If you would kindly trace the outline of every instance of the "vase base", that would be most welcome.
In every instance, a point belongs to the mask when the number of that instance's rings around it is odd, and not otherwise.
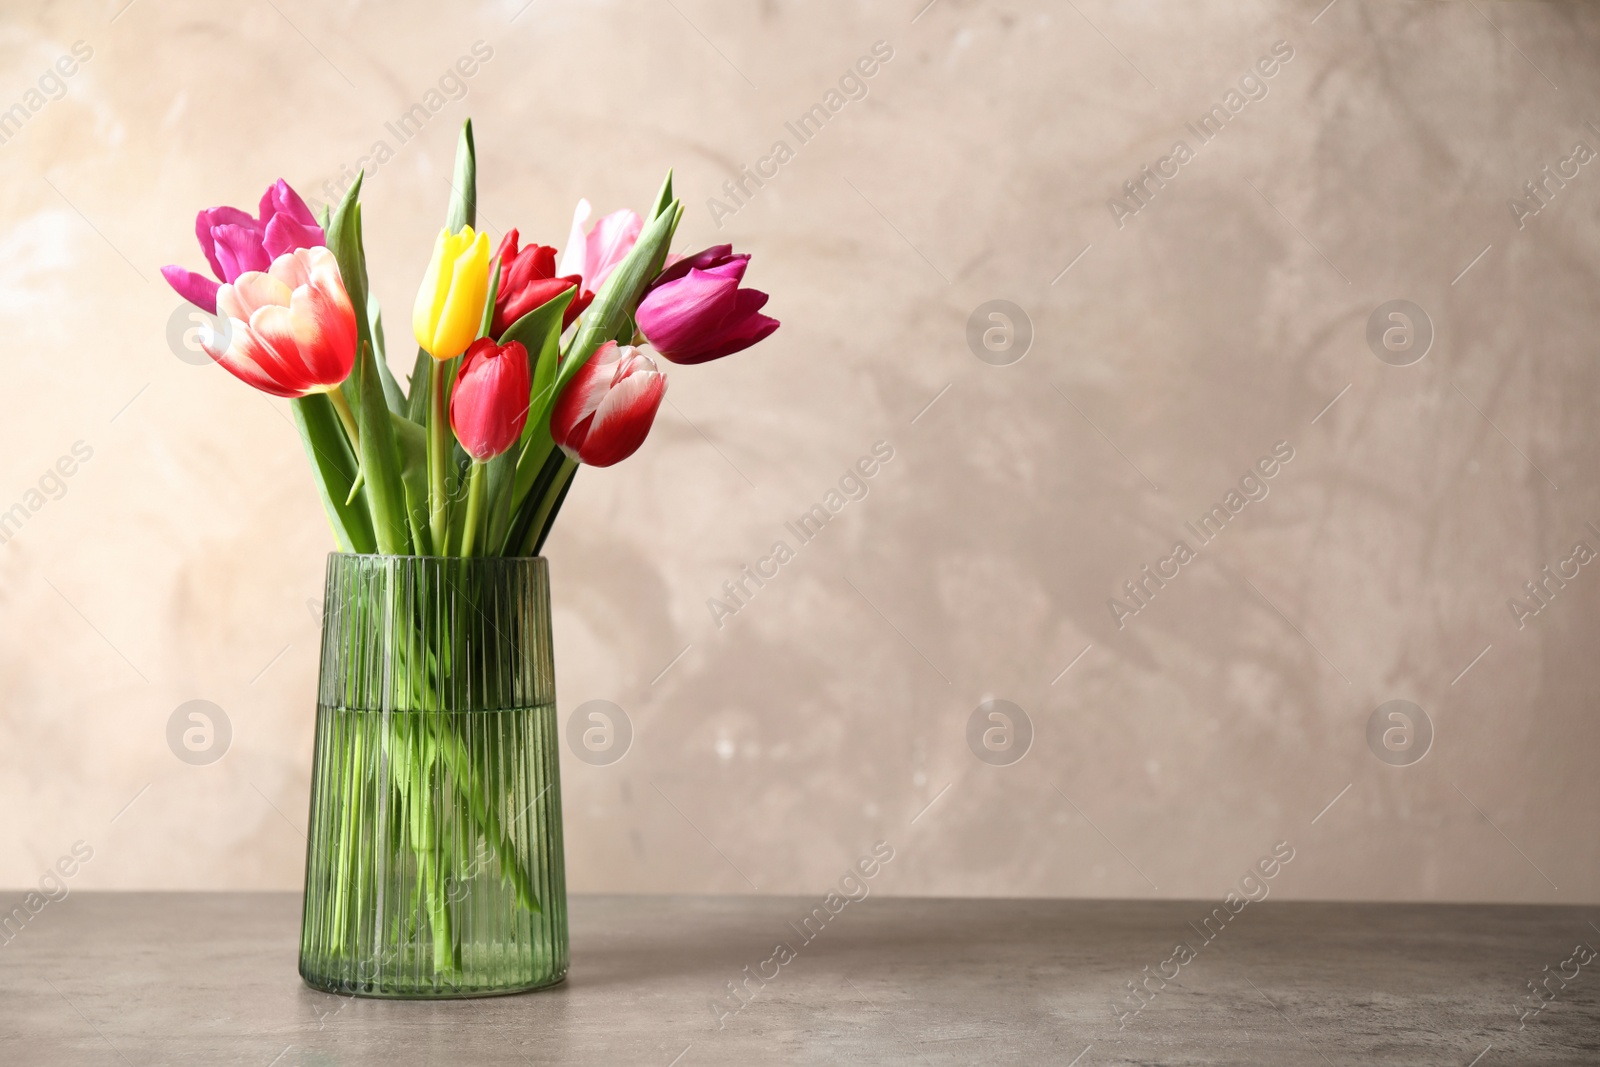
[[[301,970],[301,978],[309,988],[334,995],[389,1000],[425,1000],[470,999],[517,995],[547,989],[564,983],[567,976],[566,969],[551,977],[516,985],[472,988],[456,988],[444,987],[437,989],[383,987],[375,983],[348,982],[336,979],[326,980]]]

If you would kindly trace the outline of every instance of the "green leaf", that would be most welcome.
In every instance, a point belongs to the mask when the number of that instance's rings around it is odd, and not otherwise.
[[[548,441],[548,424],[552,406],[549,402],[559,365],[559,346],[565,312],[578,291],[573,287],[530,311],[508,327],[499,342],[504,344],[519,340],[527,350],[530,363],[530,412],[517,450],[516,475],[507,515],[522,504],[546,455],[530,445],[541,439]],[[490,533],[504,535],[504,527],[497,529],[491,520]],[[496,485],[491,479],[491,495]]]
[[[359,212],[359,194],[365,172],[359,172],[341,203],[333,210],[325,231],[327,246],[334,255],[353,308],[367,309],[366,267],[361,244]],[[340,387],[352,410],[360,417],[362,391],[353,373]],[[366,313],[356,315],[359,351],[362,344],[372,344],[371,326]]]
[[[454,233],[469,225],[476,227],[476,177],[475,148],[470,117],[464,122],[459,139],[452,183],[453,193],[447,215],[446,228]]]
[[[539,533],[534,524],[542,517],[542,506],[548,492],[568,462],[568,458],[547,436],[532,443],[537,447],[535,473],[530,490],[515,512],[514,519],[501,551],[505,556],[527,554]]]
[[[314,393],[290,402],[291,409],[312,466],[314,480],[341,551],[368,554],[378,550],[367,508],[361,503],[345,504],[358,473],[358,465],[333,404],[325,394]]]
[[[573,286],[520,317],[505,330],[497,342],[503,345],[515,341],[522,343],[529,354],[531,379],[537,380],[544,355],[557,352],[565,311],[578,291]],[[550,373],[553,379],[553,368]]]
[[[561,467],[556,482],[553,486],[554,496],[549,507],[539,519],[540,532],[533,544],[531,554],[535,556],[540,555],[570,489],[578,466],[576,461],[568,459]]]
[[[408,383],[408,397],[406,415],[410,421],[425,425],[428,411],[430,381],[434,360],[426,351],[419,346],[413,370]]]
[[[400,459],[390,414],[383,397],[383,389],[372,350],[364,344],[359,357],[362,403],[358,416],[361,458],[367,484],[365,490],[379,552],[397,555],[409,554],[410,540],[404,488],[401,478]]]
[[[653,219],[660,215],[674,200],[673,191],[673,171],[669,168],[668,172],[647,218]]]
[[[486,291],[486,298],[478,334],[480,338],[490,336],[495,306],[498,295],[502,264],[498,257],[492,257],[492,270],[488,287]]]
[[[400,461],[400,473],[405,497],[407,521],[410,529],[415,553],[419,555],[432,555],[429,532],[427,452],[426,431],[424,427],[402,415],[391,412],[391,422]]]
[[[387,362],[385,348],[381,312],[376,301],[369,296],[368,309],[371,317],[370,332],[374,342],[378,368],[388,409],[397,416],[405,416],[408,411],[408,400]]]
[[[361,288],[365,295],[365,314],[368,320],[368,337],[372,340],[387,407],[392,411],[401,412],[405,411],[405,398],[387,362],[381,312],[378,302],[372,294],[364,253],[364,234],[359,210],[356,215],[356,249],[361,275]]]
[[[486,465],[487,487],[487,506],[484,555],[500,555],[504,553],[514,511],[512,498],[518,471],[519,448],[514,447],[489,461]]]

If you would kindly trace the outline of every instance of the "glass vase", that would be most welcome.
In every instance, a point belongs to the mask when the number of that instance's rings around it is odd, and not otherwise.
[[[331,554],[328,558],[299,972],[310,987],[331,992],[369,996],[430,998],[490,995],[534,989],[561,981],[568,969],[568,941],[548,573],[544,558],[458,558]]]

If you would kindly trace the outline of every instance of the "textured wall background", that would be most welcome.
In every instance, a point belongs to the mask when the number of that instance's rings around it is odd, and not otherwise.
[[[7,818],[0,884],[27,885],[79,839],[95,849],[77,881],[91,887],[299,887],[326,529],[285,406],[176,355],[166,336],[178,302],[157,274],[162,263],[199,264],[191,223],[200,206],[252,203],[279,174],[317,200],[381,140],[393,152],[368,177],[365,218],[374,285],[400,335],[444,203],[456,129],[470,114],[479,134],[481,221],[561,244],[577,197],[643,209],[670,164],[688,207],[679,249],[735,241],[785,326],[760,348],[707,367],[671,367],[670,403],[636,459],[579,477],[552,543],[562,717],[595,698],[623,707],[635,734],[622,760],[596,767],[563,752],[570,880],[575,890],[818,892],[878,838],[897,848],[881,892],[1218,897],[1279,840],[1296,854],[1273,888],[1283,896],[1572,902],[1600,900],[1596,693],[1600,567],[1585,566],[1520,628],[1507,601],[1581,542],[1600,550],[1595,334],[1600,165],[1571,163],[1538,212],[1524,185],[1600,139],[1600,13],[1581,3],[1074,3],[500,2],[468,5],[115,2],[14,7],[0,26],[0,105],[42,103],[0,147],[0,320],[6,375],[0,506],[42,504],[0,549],[0,793]],[[965,739],[972,711],[989,698],[1014,701],[1035,731],[1025,759],[1002,767],[978,760]],[[1419,704],[1435,732],[1425,759],[1395,767],[1368,748],[1368,717],[1391,698]],[[1419,363],[1389,366],[1367,344],[1368,317],[1396,298],[1422,307],[1434,338]],[[223,759],[192,767],[168,749],[169,716],[193,698],[218,704],[233,732]],[[1033,337],[1020,362],[984,363],[966,339],[976,308],[1000,298],[1023,309]],[[894,455],[809,545],[784,530],[880,440]],[[1294,455],[1210,545],[1186,530],[1281,441]],[[786,130],[880,40],[894,55],[809,143]],[[782,537],[798,550],[773,580],[719,626],[706,602]],[[1107,603],[1184,539],[1196,554],[1136,615],[1119,619]],[[707,201],[784,138],[795,154],[728,218]],[[92,51],[55,100],[26,95],[77,41]],[[1119,212],[1107,205],[1148,164],[1177,174]],[[1226,96],[1279,41],[1293,56],[1239,97]],[[493,54],[469,78],[426,96],[478,41]],[[404,144],[386,126],[418,102],[439,110]],[[1206,144],[1185,125],[1230,102],[1239,108]],[[40,477],[78,442],[93,455],[60,483]],[[1194,158],[1160,164],[1181,139]]]

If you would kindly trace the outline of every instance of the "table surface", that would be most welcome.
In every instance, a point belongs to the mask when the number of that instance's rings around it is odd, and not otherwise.
[[[682,1067],[720,1063],[1015,1064],[1460,1064],[1600,1065],[1600,961],[1568,964],[1576,944],[1600,945],[1600,908],[1258,902],[1210,928],[1200,927],[1213,902],[870,898],[845,905],[808,943],[793,929],[821,898],[576,896],[571,903],[572,969],[565,984],[509,998],[397,1003],[313,992],[297,978],[299,897],[292,894],[82,894],[45,906],[0,952],[0,1064],[194,1065],[633,1064]],[[772,980],[735,1001],[727,986],[760,969],[780,941],[794,952]],[[1527,983],[1557,973],[1542,1011],[1525,1019]],[[1147,991],[1140,1011],[1127,986],[1138,979]]]

